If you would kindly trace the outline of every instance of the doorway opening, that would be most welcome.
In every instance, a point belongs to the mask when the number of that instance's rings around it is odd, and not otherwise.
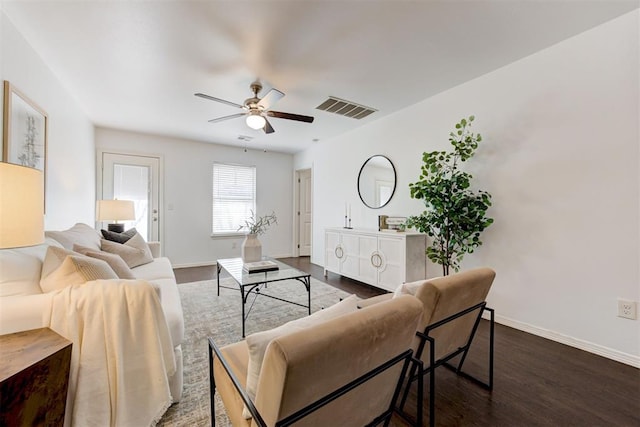
[[[126,230],[135,227],[146,241],[160,241],[161,237],[161,181],[160,177],[161,157],[108,152],[100,152],[98,157],[100,164],[97,195],[98,200],[105,199],[133,200],[135,207],[135,220],[123,222]]]
[[[294,231],[295,241],[294,250],[295,256],[311,256],[312,246],[312,222],[313,218],[312,211],[313,207],[312,198],[312,169],[302,169],[296,171],[295,181],[296,180],[294,200],[295,200],[295,218]]]

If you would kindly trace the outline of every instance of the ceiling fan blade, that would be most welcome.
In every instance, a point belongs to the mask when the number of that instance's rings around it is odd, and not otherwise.
[[[231,119],[244,116],[247,114],[245,113],[239,113],[231,115],[230,115],[217,118],[209,120],[210,123],[214,123]]]
[[[244,108],[244,106],[239,104],[221,99],[215,97],[200,93],[195,93],[194,95],[202,98],[218,102],[239,108]]]
[[[274,88],[272,88],[258,103],[259,106],[263,107],[264,110],[267,110],[282,98],[286,94]]]
[[[312,123],[314,121],[314,117],[295,114],[275,111],[270,110],[266,112],[266,115],[272,117],[292,120],[304,122],[308,123]]]
[[[265,125],[263,129],[266,134],[270,134],[275,132],[275,131],[268,120],[265,117]]]

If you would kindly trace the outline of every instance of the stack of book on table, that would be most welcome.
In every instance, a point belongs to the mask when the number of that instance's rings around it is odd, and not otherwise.
[[[259,261],[247,263],[244,263],[243,270],[248,273],[253,273],[269,271],[278,270],[279,268],[277,263],[273,261],[267,260],[262,260],[264,261]]]

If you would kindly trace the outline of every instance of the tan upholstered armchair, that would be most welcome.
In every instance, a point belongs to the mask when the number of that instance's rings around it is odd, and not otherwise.
[[[363,309],[358,309],[355,303],[349,311],[327,321],[325,310],[303,319],[307,322],[303,328],[288,328],[293,330],[271,340],[266,348],[254,398],[250,397],[245,387],[249,373],[251,336],[247,340],[219,348],[209,339],[212,423],[215,423],[213,395],[215,391],[219,392],[228,415],[234,426],[283,426],[291,424],[313,426],[363,426],[389,422],[399,396],[402,380],[406,376],[412,353],[410,347],[423,311],[420,302],[412,296],[404,296]],[[309,321],[315,315],[321,319],[316,325]],[[245,404],[252,419],[242,415]]]
[[[490,390],[493,386],[493,369],[494,313],[493,309],[486,307],[486,298],[495,277],[495,272],[488,268],[478,268],[467,271],[434,279],[404,284],[397,290],[395,295],[406,293],[414,295],[423,303],[423,315],[413,345],[415,357],[423,361],[424,367],[420,373],[415,366],[411,368],[408,384],[404,391],[400,406],[403,410],[411,384],[422,379],[423,375],[430,374],[429,401],[431,426],[435,425],[435,369],[440,366],[445,366],[454,370],[457,374],[466,377]],[[462,368],[484,311],[490,314],[489,354],[488,381],[484,382],[463,372]],[[370,306],[391,298],[392,293],[362,301],[359,306]],[[461,355],[456,367],[448,362],[455,357]],[[419,396],[420,409],[423,396]]]

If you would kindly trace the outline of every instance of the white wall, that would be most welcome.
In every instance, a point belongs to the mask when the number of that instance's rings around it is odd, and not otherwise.
[[[345,201],[352,204],[354,227],[376,228],[378,214],[409,215],[421,213],[424,205],[409,197],[408,183],[418,180],[423,150],[449,149],[447,135],[459,119],[475,113],[474,129],[485,137],[475,157],[467,166],[475,177],[478,187],[492,192],[494,204],[489,213],[496,221],[483,235],[484,245],[463,261],[463,268],[490,265],[498,274],[488,300],[504,323],[640,367],[640,321],[617,318],[617,297],[640,300],[639,204],[640,200],[639,137],[639,11],[635,11],[617,19],[342,136],[318,144],[295,157],[294,168],[314,167],[314,221],[312,262],[323,265],[323,228],[342,225]],[[366,209],[358,199],[356,184],[359,167],[372,154],[384,154],[393,161],[398,172],[398,190],[388,206],[379,210]],[[441,273],[435,265],[429,272],[430,278]]]
[[[77,222],[93,223],[94,219],[95,201],[95,188],[94,184],[95,164],[93,126],[76,101],[67,91],[40,57],[26,41],[4,13],[0,13],[0,80],[7,80],[47,112],[49,123],[47,155],[45,229],[66,229]]]
[[[263,254],[278,257],[292,255],[293,156],[289,154],[273,153],[239,148],[104,128],[96,128],[96,150],[112,150],[121,152],[154,154],[163,156],[164,170],[164,207],[161,211],[161,230],[164,254],[170,258],[175,267],[216,263],[216,259],[240,256],[240,247],[243,237],[211,237],[212,166],[214,161],[257,166],[257,214],[262,215],[275,211],[279,222],[259,238],[263,246]],[[167,209],[172,204],[173,210]]]

